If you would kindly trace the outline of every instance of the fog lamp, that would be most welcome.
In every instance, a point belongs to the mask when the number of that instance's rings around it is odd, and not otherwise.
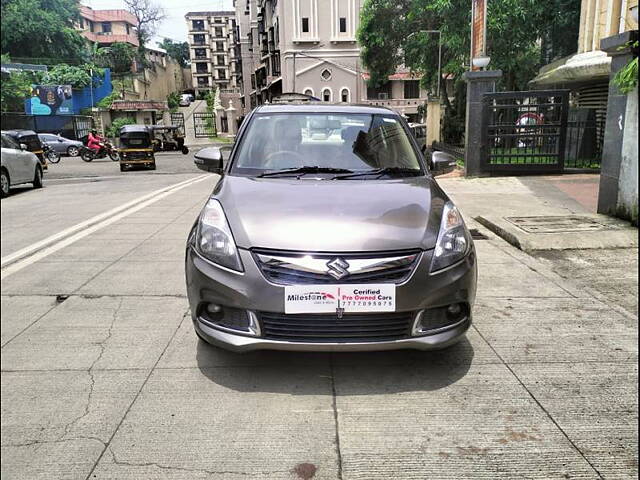
[[[448,327],[461,321],[468,315],[469,309],[467,304],[462,303],[458,303],[444,307],[425,310],[420,311],[416,316],[412,329],[412,335],[415,336],[430,334],[442,329]]]
[[[225,307],[215,304],[207,304],[205,310],[201,316],[201,320],[205,323],[216,328],[234,333],[239,333],[247,335],[256,336],[260,336],[260,328],[257,316],[254,312],[246,310]]]

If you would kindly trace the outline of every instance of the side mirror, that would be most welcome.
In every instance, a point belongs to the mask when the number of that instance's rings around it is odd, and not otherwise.
[[[223,156],[220,147],[211,147],[209,148],[205,148],[197,152],[194,157],[195,158],[194,163],[201,170],[213,173],[222,174],[223,170]]]
[[[21,143],[20,145],[20,149],[23,151],[28,151],[28,146],[25,144]]]
[[[431,155],[431,164],[432,174],[435,176],[446,174],[452,172],[456,167],[456,160],[454,156],[450,154],[444,152],[438,151],[434,151]]]

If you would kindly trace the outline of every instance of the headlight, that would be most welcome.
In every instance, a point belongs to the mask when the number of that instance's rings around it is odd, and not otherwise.
[[[199,221],[196,239],[196,247],[199,253],[206,258],[219,265],[238,271],[243,271],[242,265],[233,237],[224,213],[222,207],[218,201],[214,199],[210,199],[202,211]]]
[[[431,267],[432,272],[445,268],[455,263],[463,258],[467,252],[470,244],[462,217],[457,209],[451,202],[447,202],[444,206],[440,228]]]

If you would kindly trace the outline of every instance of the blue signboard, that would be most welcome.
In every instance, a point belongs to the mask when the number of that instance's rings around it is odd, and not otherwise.
[[[58,115],[73,114],[72,88],[71,85],[33,85],[31,95],[27,102],[26,108],[28,113],[35,115]]]

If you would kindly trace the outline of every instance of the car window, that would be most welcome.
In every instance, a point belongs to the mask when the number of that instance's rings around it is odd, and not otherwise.
[[[234,162],[232,172],[243,174],[258,174],[265,171],[311,166],[347,169],[360,172],[384,168],[421,169],[418,157],[400,120],[393,115],[304,113],[298,114],[257,114],[252,119]]]
[[[19,144],[16,143],[14,139],[7,135],[2,135],[2,140],[3,144],[2,146],[6,148],[18,149],[19,151],[20,147]]]

